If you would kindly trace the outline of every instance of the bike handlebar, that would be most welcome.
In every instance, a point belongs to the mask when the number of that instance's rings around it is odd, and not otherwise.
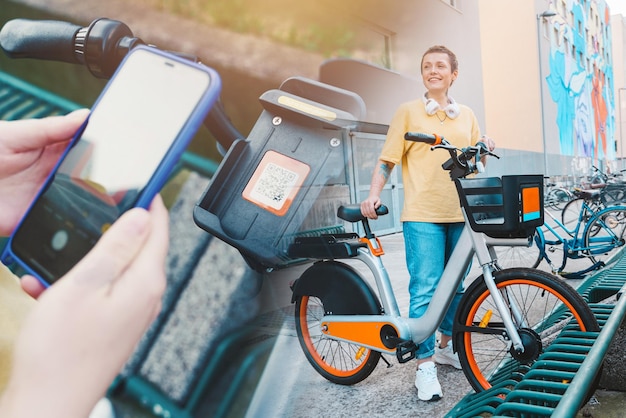
[[[404,138],[408,140],[416,142],[420,142],[432,145],[436,145],[441,144],[442,138],[437,135],[433,134],[429,134],[417,132],[406,132]]]
[[[0,46],[9,58],[31,58],[85,65],[94,77],[107,79],[111,77],[127,53],[137,45],[145,44],[143,40],[134,36],[130,28],[122,22],[104,18],[94,20],[87,28],[63,21],[47,20],[13,19],[6,23],[0,31]],[[219,100],[209,113],[204,123],[225,151],[233,142],[244,137],[236,128],[225,113]],[[193,61],[199,61],[196,56],[173,52],[174,54]]]
[[[451,179],[462,178],[470,174],[484,171],[484,166],[481,159],[487,155],[499,158],[498,156],[490,151],[485,143],[479,141],[476,145],[460,149],[449,143],[446,139],[435,134],[430,134],[415,132],[406,132],[404,136],[405,140],[424,143],[432,145],[431,150],[442,148],[448,150],[451,158],[442,164],[442,168],[450,172]]]
[[[137,45],[145,43],[140,39],[135,37],[128,26],[121,22],[103,18],[95,20],[87,27],[82,27],[68,22],[48,20],[15,19],[6,23],[0,32],[0,46],[10,58],[29,58],[58,61],[75,64],[84,64],[93,75],[99,78],[110,78],[113,74],[128,51]]]
[[[78,63],[74,50],[74,38],[81,27],[68,22],[54,21],[40,21],[37,25],[33,25],[31,20],[23,19],[16,19],[7,22],[0,32],[0,44],[7,55],[11,58],[33,58],[47,60],[56,60],[69,63]]]

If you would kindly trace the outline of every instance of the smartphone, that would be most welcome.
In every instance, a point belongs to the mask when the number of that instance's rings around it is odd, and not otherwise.
[[[66,273],[91,250],[103,233],[126,211],[134,207],[147,207],[166,182],[177,162],[219,95],[221,84],[219,77],[215,71],[207,67],[146,46],[138,46],[126,56],[94,105],[86,121],[77,133],[7,243],[1,259],[6,264],[16,263],[47,286],[51,285]]]

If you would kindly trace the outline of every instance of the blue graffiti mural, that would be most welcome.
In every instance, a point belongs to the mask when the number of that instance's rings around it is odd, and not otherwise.
[[[566,19],[559,15],[551,20],[550,49],[549,74],[546,78],[551,97],[557,106],[557,114],[556,123],[558,127],[560,151],[562,155],[591,158],[595,161],[615,159],[615,132],[613,92],[613,68],[607,57],[611,50],[610,25],[610,14],[603,0],[594,3],[597,13],[592,12],[591,2],[567,0],[565,10]]]

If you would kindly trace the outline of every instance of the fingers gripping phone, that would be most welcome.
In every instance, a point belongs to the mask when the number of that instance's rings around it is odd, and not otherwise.
[[[128,54],[95,103],[87,120],[75,136],[11,237],[2,255],[3,263],[17,263],[47,286],[55,282],[74,266],[95,244],[108,227],[123,213],[133,207],[147,207],[163,186],[178,160],[218,96],[221,82],[218,75],[208,67],[188,61],[150,47],[138,46]]]

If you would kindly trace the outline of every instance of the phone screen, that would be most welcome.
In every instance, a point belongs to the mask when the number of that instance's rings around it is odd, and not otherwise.
[[[13,253],[42,279],[50,284],[62,276],[82,258],[95,244],[102,234],[122,213],[137,205],[148,184],[166,180],[154,178],[156,170],[162,167],[164,159],[174,144],[185,146],[191,138],[180,138],[181,133],[209,88],[211,81],[210,74],[193,66],[139,48],[131,53],[95,104],[80,138],[74,142],[43,192],[38,197],[14,234],[11,245]]]

